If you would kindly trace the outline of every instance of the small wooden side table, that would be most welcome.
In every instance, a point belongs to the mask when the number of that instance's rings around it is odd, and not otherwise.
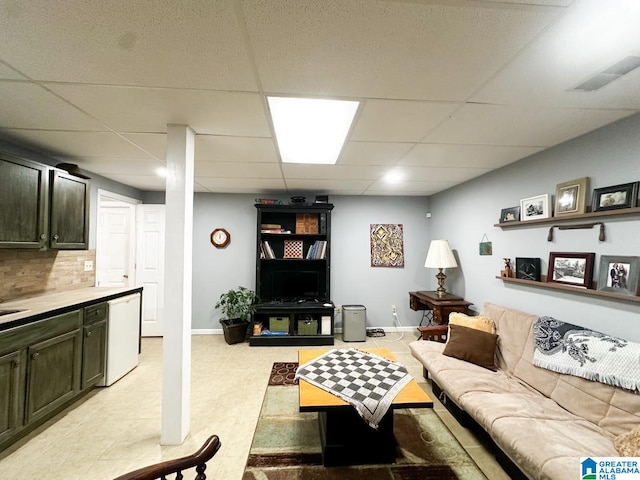
[[[426,328],[434,325],[447,325],[449,314],[453,312],[457,312],[469,314],[469,306],[474,303],[468,302],[461,297],[448,293],[443,297],[438,297],[436,291],[418,291],[416,292],[409,292],[409,298],[410,308],[415,311],[421,311],[430,312],[432,316]],[[422,321],[418,328],[423,339],[429,339],[434,332],[423,331]]]

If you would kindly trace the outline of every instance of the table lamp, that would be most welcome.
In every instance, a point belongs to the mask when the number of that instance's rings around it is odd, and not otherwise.
[[[441,298],[446,295],[445,282],[446,276],[442,269],[459,267],[447,240],[432,240],[430,244],[425,263],[425,268],[436,268],[440,269],[436,277],[438,281],[438,287],[436,291],[437,296]]]

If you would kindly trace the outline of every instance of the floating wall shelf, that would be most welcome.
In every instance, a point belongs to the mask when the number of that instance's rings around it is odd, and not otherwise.
[[[574,220],[594,219],[611,218],[637,215],[635,216],[640,216],[640,207],[634,207],[632,208],[604,211],[592,212],[581,214],[573,214],[558,216],[542,219],[538,219],[526,221],[514,221],[494,224],[495,227],[505,228],[509,228],[540,225],[566,222]]]
[[[570,286],[552,282],[540,281],[536,281],[507,277],[496,276],[496,278],[502,280],[507,283],[511,283],[540,288],[554,290],[595,297],[618,301],[640,304],[640,297],[638,296],[622,295],[606,291],[602,291]]]

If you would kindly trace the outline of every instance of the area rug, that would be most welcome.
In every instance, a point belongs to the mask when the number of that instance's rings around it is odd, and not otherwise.
[[[283,386],[298,385],[298,380],[295,376],[298,366],[298,362],[275,362],[272,367],[268,385],[271,386]]]
[[[388,465],[383,464],[342,467],[323,467],[317,413],[299,413],[298,408],[298,388],[286,388],[268,385],[242,480],[425,480],[487,480],[484,475],[433,410],[429,409],[397,410],[394,415],[394,432],[398,443],[396,463]]]

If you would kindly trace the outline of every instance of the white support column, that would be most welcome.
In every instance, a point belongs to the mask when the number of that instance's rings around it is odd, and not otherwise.
[[[194,131],[186,125],[167,125],[167,153],[165,263],[165,314],[163,348],[162,415],[161,444],[168,445],[182,444],[190,428],[191,360],[192,269],[193,196],[194,174]]]

